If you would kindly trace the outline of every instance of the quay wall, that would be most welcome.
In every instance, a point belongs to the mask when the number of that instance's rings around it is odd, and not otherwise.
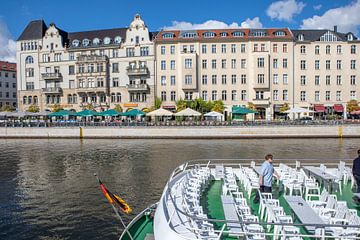
[[[253,126],[249,127],[241,126],[228,126],[224,127],[214,126],[210,126],[162,127],[142,127],[138,126],[134,127],[129,126],[127,127],[49,127],[45,128],[27,127],[4,127],[0,128],[0,138],[96,138],[151,139],[164,139],[168,138],[181,139],[231,139],[254,138],[356,138],[360,137],[360,125],[322,125],[318,126]]]

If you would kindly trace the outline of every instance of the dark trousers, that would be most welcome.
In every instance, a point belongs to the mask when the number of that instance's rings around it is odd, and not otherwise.
[[[260,186],[260,189],[259,189],[261,193],[272,193],[272,187],[264,186]],[[256,195],[254,201],[255,203],[259,203],[260,199],[260,196],[258,191],[257,190]]]
[[[356,181],[357,189],[357,193],[360,193],[360,176],[358,175],[354,175],[355,181]]]

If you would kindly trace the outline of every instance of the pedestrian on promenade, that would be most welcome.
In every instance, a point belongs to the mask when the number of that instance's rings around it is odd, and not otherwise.
[[[279,178],[279,177],[278,173],[274,170],[273,163],[273,156],[272,154],[268,154],[265,156],[265,160],[261,167],[261,172],[259,178],[260,188],[260,192],[263,193],[272,193],[272,178],[274,174]],[[260,198],[259,192],[257,192],[255,197],[254,202],[257,203],[259,202]]]
[[[357,189],[357,193],[360,193],[360,148],[357,153],[358,153],[358,157],[353,160],[352,173],[354,177],[355,181],[356,179]]]

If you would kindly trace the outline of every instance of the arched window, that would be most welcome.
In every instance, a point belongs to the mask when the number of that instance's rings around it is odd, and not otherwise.
[[[67,100],[68,104],[72,104],[73,102],[73,98],[71,94],[70,95],[69,93],[68,98]]]
[[[351,45],[351,54],[356,54],[356,45]]]
[[[33,99],[34,103],[34,104],[38,104],[38,97],[36,96],[35,95]]]
[[[82,42],[83,47],[84,46],[88,46],[90,44],[90,40],[88,39],[84,39]]]
[[[117,93],[116,96],[116,100],[117,102],[121,102],[121,93]]]
[[[347,39],[349,41],[353,41],[353,36],[350,32],[350,34],[348,34]]]
[[[174,34],[169,32],[165,33],[163,33],[162,36],[164,39],[170,39],[174,37]]]
[[[60,103],[61,101],[60,95],[57,95],[56,98],[56,103]]]
[[[240,31],[234,31],[236,32],[232,32],[232,36],[235,37],[243,37],[244,36],[244,32]]]
[[[342,53],[342,46],[341,45],[337,45],[337,53],[340,54]]]
[[[330,45],[327,45],[326,48],[326,54],[330,54]]]
[[[34,63],[34,60],[32,56],[27,56],[25,62],[26,64],[30,64]]]
[[[80,41],[76,39],[72,41],[72,44],[74,47],[78,47],[80,45]]]
[[[277,31],[273,34],[276,36],[285,36],[286,35],[284,31]]]
[[[111,93],[111,102],[115,102],[116,100],[115,93]]]
[[[77,95],[75,94],[73,94],[73,103],[77,103]]]
[[[105,43],[103,44],[107,44],[106,45],[111,43],[111,38],[109,37],[105,37],[103,41]]]
[[[317,45],[315,47],[315,53],[316,55],[320,54],[320,47],[321,46]]]
[[[100,43],[100,39],[98,38],[94,38],[92,42],[94,45],[99,45]]]
[[[119,36],[117,36],[114,38],[114,42],[117,44],[120,44],[122,40],[123,39]]]
[[[23,96],[23,104],[27,104],[27,96]]]
[[[299,42],[300,41],[304,41],[304,35],[303,34],[299,34],[298,37]]]
[[[203,34],[204,38],[211,38],[215,37],[215,33],[213,32],[206,32]]]
[[[220,35],[222,37],[227,37],[228,36],[227,32],[221,32]]]
[[[28,104],[32,104],[32,96],[29,96],[28,99]]]
[[[48,104],[52,103],[51,102],[51,98],[50,95],[47,95],[46,102]]]

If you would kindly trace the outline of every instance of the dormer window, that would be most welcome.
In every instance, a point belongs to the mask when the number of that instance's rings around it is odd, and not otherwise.
[[[104,40],[104,44],[110,44],[111,42],[111,38],[107,37],[105,37]]]
[[[347,40],[349,41],[353,41],[353,35],[351,33],[347,35]]]
[[[206,32],[203,34],[204,38],[211,38],[215,37],[215,33],[213,32]]]
[[[232,36],[235,37],[243,37],[244,36],[244,32],[240,31],[234,31],[236,32],[232,32]]]
[[[94,38],[93,41],[94,46],[95,45],[99,45],[100,43],[100,39],[98,38]]]
[[[299,34],[298,37],[298,41],[304,41],[304,35],[303,34]]]
[[[197,33],[195,32],[185,32],[182,34],[182,38],[196,38],[197,37]]]
[[[162,38],[166,39],[170,39],[174,38],[174,34],[169,32],[168,33],[164,33],[162,34]]]
[[[72,44],[74,47],[78,47],[80,45],[80,41],[76,39],[72,41]]]
[[[257,37],[261,37],[266,36],[266,32],[264,31],[254,31],[253,34],[253,36]]]
[[[119,36],[117,36],[114,38],[114,42],[117,44],[120,44],[122,40],[123,39]]]
[[[227,37],[228,36],[227,32],[221,32],[220,35],[222,37]]]
[[[273,34],[276,36],[285,36],[286,35],[284,31],[277,31]]]
[[[82,45],[86,47],[87,46],[90,44],[90,40],[89,39],[85,39],[82,41]]]

